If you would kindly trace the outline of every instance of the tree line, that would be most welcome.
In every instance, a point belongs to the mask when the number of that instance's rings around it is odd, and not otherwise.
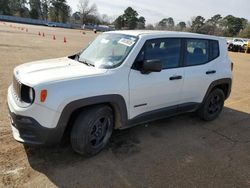
[[[71,7],[68,5],[66,0],[0,0],[0,15],[8,15],[29,18],[45,20],[57,22],[70,23],[78,23],[85,24],[87,23],[98,24],[110,22],[108,15],[99,15],[97,10],[97,6],[94,4],[90,4],[88,0],[79,0],[78,7],[78,11],[73,13]]]
[[[120,16],[114,21],[116,28],[121,29],[142,29],[159,30],[180,31],[184,31],[203,34],[232,37],[235,36],[239,36],[245,38],[250,38],[250,24],[247,19],[243,18],[236,17],[232,15],[222,17],[219,13],[206,20],[203,16],[197,16],[187,23],[182,21],[176,23],[172,17],[164,18],[155,24],[156,25],[149,24],[145,26],[145,22],[146,22],[145,18],[141,16],[138,19],[138,13],[129,6],[124,12],[124,14]]]
[[[17,16],[29,18],[47,20],[66,23],[89,24],[99,25],[97,24],[114,25],[116,29],[141,29],[181,31],[185,31],[197,33],[221,36],[226,36],[230,37],[234,36],[238,36],[246,38],[250,38],[250,24],[247,19],[237,17],[230,15],[223,17],[219,14],[217,14],[208,19],[201,16],[197,16],[187,22],[180,21],[176,23],[172,17],[163,18],[155,24],[150,24],[146,25],[146,18],[138,14],[138,12],[131,7],[126,8],[123,14],[114,19],[106,14],[100,15],[96,5],[89,2],[89,0],[79,0],[78,7],[78,11],[72,13],[71,7],[68,5],[66,0],[0,0],[0,14]]]
[[[59,22],[67,22],[69,18],[71,10],[70,6],[68,5],[67,4],[66,0],[13,0],[1,0],[0,3],[0,14],[7,15],[17,16],[36,19],[49,20]]]

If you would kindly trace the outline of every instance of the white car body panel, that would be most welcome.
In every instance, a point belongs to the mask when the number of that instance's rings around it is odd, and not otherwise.
[[[22,81],[22,83],[26,84],[32,87],[45,83],[47,84],[51,82],[61,81],[66,80],[70,80],[76,78],[86,77],[105,73],[108,70],[103,69],[99,69],[91,67],[73,60],[66,57],[62,58],[52,59],[47,60],[31,62],[32,63],[23,64],[19,66],[14,69],[14,73],[18,80]]]

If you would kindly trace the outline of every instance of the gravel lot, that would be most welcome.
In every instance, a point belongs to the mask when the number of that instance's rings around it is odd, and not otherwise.
[[[77,52],[89,43],[96,35],[92,32],[83,33],[78,30],[73,30],[16,24],[12,23],[12,26],[24,27],[24,30],[10,27],[11,22],[4,24],[0,22],[0,187],[109,187],[221,187],[250,187],[250,58],[250,54],[230,53],[230,57],[234,63],[234,78],[233,89],[230,99],[226,102],[226,106],[218,119],[212,122],[204,122],[191,114],[179,116],[135,127],[127,130],[115,132],[108,147],[98,155],[92,158],[84,158],[74,153],[69,146],[50,148],[35,148],[25,147],[13,139],[7,114],[6,99],[7,88],[11,83],[13,67],[29,61],[65,56]],[[38,32],[45,32],[45,37],[38,36]],[[62,42],[64,37],[68,38],[66,43]],[[56,40],[51,39],[56,35]]]

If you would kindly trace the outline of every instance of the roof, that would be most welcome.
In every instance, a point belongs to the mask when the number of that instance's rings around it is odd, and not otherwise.
[[[193,38],[191,37],[204,38],[214,38],[218,39],[219,37],[214,36],[210,35],[206,35],[194,33],[186,32],[168,31],[150,30],[119,30],[115,31],[111,31],[107,33],[111,33],[124,34],[128,35],[137,36],[137,37],[144,36],[155,37],[160,35],[161,36],[165,36],[163,35],[170,36],[174,36],[176,35],[180,37],[188,37]]]

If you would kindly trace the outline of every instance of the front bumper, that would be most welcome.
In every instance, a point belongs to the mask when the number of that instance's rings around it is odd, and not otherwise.
[[[13,136],[17,141],[30,145],[50,145],[55,144],[60,142],[61,136],[60,134],[56,134],[59,132],[56,128],[46,128],[42,126],[34,119],[33,118],[19,115],[17,115],[9,111],[9,114],[11,125]]]
[[[9,87],[8,92],[7,103],[13,136],[17,141],[27,144],[36,145],[49,145],[59,143],[64,133],[64,129],[58,125],[57,121],[59,115],[57,112],[39,105],[34,104],[28,108],[22,108],[16,105],[15,101],[11,92],[11,87]]]

